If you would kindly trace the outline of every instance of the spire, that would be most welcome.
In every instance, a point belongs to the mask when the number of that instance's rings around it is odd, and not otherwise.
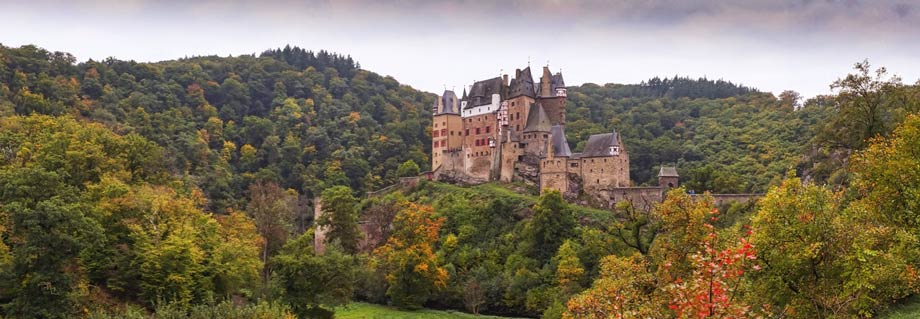
[[[466,85],[464,85],[462,97],[463,100],[466,100],[467,98],[467,92]]]

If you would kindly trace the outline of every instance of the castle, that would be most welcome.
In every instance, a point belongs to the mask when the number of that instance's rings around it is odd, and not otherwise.
[[[629,151],[616,131],[589,136],[583,151],[579,153],[572,153],[565,135],[567,90],[561,72],[552,74],[548,66],[543,67],[539,82],[534,82],[529,67],[516,70],[512,79],[506,75],[476,82],[458,98],[454,91],[446,90],[433,105],[432,142],[432,168],[434,178],[446,181],[473,184],[496,180],[505,182],[522,181],[538,185],[542,192],[553,189],[574,197],[581,192],[606,199],[617,197],[609,192],[623,190],[633,193],[637,192],[629,180]],[[678,177],[674,168],[661,168],[660,186],[640,193],[657,194],[652,197],[660,197],[664,186],[676,187]]]

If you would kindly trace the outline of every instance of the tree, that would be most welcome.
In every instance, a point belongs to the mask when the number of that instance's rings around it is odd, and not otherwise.
[[[336,243],[341,246],[344,251],[350,254],[356,254],[361,234],[358,228],[357,199],[353,196],[350,188],[346,186],[337,186],[324,190],[322,194],[322,214],[317,221],[318,225],[327,228],[326,237],[326,243]]]
[[[534,206],[534,215],[531,221],[526,225],[525,234],[528,247],[528,254],[534,258],[541,261],[549,260],[552,256],[559,248],[565,240],[574,236],[577,225],[574,215],[564,201],[560,192],[554,190],[546,192],[542,195]]]
[[[692,269],[691,254],[702,251],[708,232],[705,219],[710,213],[717,213],[712,204],[712,198],[707,195],[694,199],[681,188],[677,188],[669,191],[664,202],[659,205],[656,210],[656,215],[661,224],[660,233],[652,244],[649,254],[657,264],[663,266],[658,268],[656,276],[658,280],[664,283],[671,283],[689,274]]]
[[[260,276],[260,271],[263,266],[261,259],[261,250],[264,244],[253,221],[242,212],[232,211],[226,216],[215,216],[220,227],[218,231],[218,240],[208,260],[208,271],[214,275],[214,288],[216,293],[228,296],[246,287],[254,287]]]
[[[252,217],[258,231],[264,241],[262,249],[262,261],[264,266],[262,275],[263,283],[267,283],[271,273],[269,258],[280,248],[290,235],[295,215],[297,194],[290,190],[285,190],[273,183],[260,181],[249,185],[250,200],[246,210]]]
[[[397,170],[397,177],[413,177],[419,175],[420,169],[418,165],[414,161],[410,159],[400,165]]]
[[[753,275],[753,289],[774,314],[798,318],[824,318],[842,316],[867,316],[877,311],[891,301],[903,297],[912,290],[918,279],[911,262],[916,259],[916,238],[903,229],[882,223],[868,202],[858,202],[843,208],[841,196],[825,188],[802,182],[797,178],[791,177],[772,190],[760,202],[760,209],[752,219],[752,227],[757,230],[751,238],[753,245],[763,248],[759,255],[765,268]]]
[[[331,308],[348,303],[353,293],[355,276],[356,272],[354,257],[342,253],[334,249],[329,249],[321,256],[317,256],[312,245],[313,239],[313,232],[308,232],[295,239],[288,242],[272,260],[276,268],[276,272],[284,292],[283,299],[290,305],[292,310],[302,318],[325,317],[331,317]]]
[[[563,318],[570,319],[603,319],[612,318],[621,319],[660,318],[665,316],[663,303],[660,297],[655,295],[656,286],[655,277],[645,256],[636,254],[629,257],[609,256],[604,258],[601,263],[601,270],[598,278],[589,289],[568,300]]]
[[[572,240],[566,240],[560,248],[554,259],[556,266],[555,278],[557,286],[561,288],[563,293],[568,295],[578,291],[582,288],[580,283],[585,273],[585,269],[577,255],[577,243]]]
[[[760,318],[744,300],[744,275],[750,270],[759,270],[761,266],[754,264],[756,257],[753,246],[743,237],[733,247],[721,248],[720,238],[712,224],[705,224],[710,231],[708,236],[702,244],[702,251],[697,251],[690,256],[692,271],[684,278],[679,278],[664,289],[670,296],[669,308],[675,312],[677,318]]]
[[[393,223],[393,233],[385,245],[375,250],[375,255],[380,258],[379,265],[385,273],[388,285],[387,294],[395,306],[407,309],[418,309],[427,300],[434,290],[446,286],[447,276],[447,271],[438,265],[438,261],[434,251],[438,238],[439,231],[444,219],[436,217],[432,207],[407,202],[404,209],[398,213]]]

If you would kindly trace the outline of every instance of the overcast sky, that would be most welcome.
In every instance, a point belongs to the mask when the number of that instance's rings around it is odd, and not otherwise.
[[[853,63],[868,58],[874,66],[884,66],[911,84],[920,78],[920,0],[757,0],[723,1],[679,0],[607,1],[523,0],[487,1],[465,0],[422,1],[418,0],[352,0],[184,1],[102,0],[90,1],[0,0],[0,43],[10,47],[33,43],[49,50],[71,52],[81,61],[111,57],[141,61],[160,61],[196,55],[230,55],[249,54],[290,44],[313,50],[323,49],[352,55],[366,69],[394,77],[401,82],[423,90],[439,93],[446,87],[461,91],[464,85],[530,65],[563,71],[567,86],[592,83],[636,83],[654,76],[686,76],[728,80],[776,93],[791,88],[808,97],[831,93],[828,84],[851,71]]]

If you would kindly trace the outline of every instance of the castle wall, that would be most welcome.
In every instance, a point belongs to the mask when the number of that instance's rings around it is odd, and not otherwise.
[[[563,193],[567,192],[569,188],[569,181],[566,167],[568,163],[567,158],[554,158],[550,157],[541,161],[540,185],[541,193],[542,193],[548,190],[557,190]]]
[[[605,201],[611,209],[619,202],[628,201],[632,203],[633,207],[644,210],[650,210],[658,203],[664,201],[665,191],[660,187],[623,187],[619,188],[612,188],[599,190],[595,192],[597,199]]]
[[[580,164],[581,174],[584,184],[583,186],[586,191],[592,191],[609,188],[620,187],[629,187],[629,163],[626,154],[622,153],[620,155],[612,156],[600,157],[582,158]]]
[[[432,127],[432,169],[438,168],[442,163],[442,153],[446,150],[461,148],[463,143],[463,127],[462,118],[457,114],[442,114],[434,116]]]
[[[526,133],[522,133],[522,142],[525,144],[524,153],[527,156],[532,156],[540,158],[546,156],[547,144],[551,137],[549,132],[530,132]]]
[[[519,157],[523,155],[523,148],[521,148],[518,142],[505,141],[505,142],[501,144],[501,163],[499,179],[504,182],[511,182],[513,179],[515,167],[515,163],[518,161]]]
[[[497,145],[498,141],[497,136],[498,130],[496,113],[488,113],[464,118],[464,150],[466,158],[466,172],[473,177],[478,178],[489,179],[495,149],[489,146],[489,140],[492,139]]]
[[[513,130],[519,136],[521,136],[526,125],[531,103],[534,103],[534,99],[525,95],[521,95],[508,100],[508,105],[509,129]]]
[[[566,97],[554,97],[552,98],[540,98],[538,102],[541,104],[548,116],[552,125],[565,125],[566,122],[565,117],[565,111]]]

